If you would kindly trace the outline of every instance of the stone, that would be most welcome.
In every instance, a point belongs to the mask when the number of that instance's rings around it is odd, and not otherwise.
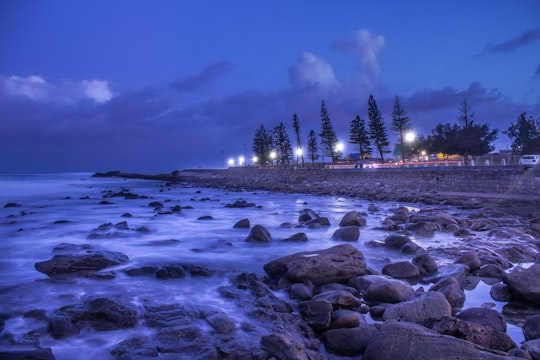
[[[388,236],[387,236],[384,241],[385,247],[397,249],[399,249],[405,244],[412,241],[408,236],[404,235],[393,234]]]
[[[332,321],[330,327],[331,329],[346,328],[354,328],[360,326],[360,315],[358,312],[346,309],[339,309],[332,312]]]
[[[413,223],[406,226],[406,230],[412,231],[415,234],[419,236],[426,237],[430,237],[434,235],[434,232],[439,231],[441,230],[441,226],[437,223],[428,221],[418,221],[420,222]]]
[[[355,211],[349,211],[344,215],[339,224],[340,227],[356,226],[357,227],[366,225],[366,220],[359,212]]]
[[[405,301],[414,295],[414,290],[411,285],[400,280],[394,279],[385,276],[371,275],[366,276],[359,276],[349,279],[348,284],[356,288],[363,296],[364,300],[374,303],[382,302],[383,303],[397,303]]]
[[[306,283],[296,283],[292,284],[289,288],[289,296],[294,299],[304,300],[308,300],[312,298],[313,296],[313,285],[310,281]]]
[[[261,225],[258,225],[258,224],[253,227],[245,240],[246,242],[261,243],[267,243],[272,241],[272,238],[270,234],[266,228]]]
[[[336,240],[349,241],[357,241],[359,237],[360,233],[359,228],[358,226],[345,226],[347,227],[343,227],[336,229],[332,236],[332,239]]]
[[[472,251],[468,251],[461,254],[458,259],[456,259],[454,263],[459,264],[459,263],[467,265],[469,267],[469,271],[473,271],[479,269],[481,265],[481,262],[476,252]]]
[[[320,216],[310,209],[304,209],[302,210],[301,210],[298,218],[298,222],[301,223],[306,223],[309,221],[314,220],[319,218]]]
[[[377,333],[377,328],[372,324],[363,324],[353,328],[345,328],[333,329],[326,331],[323,335],[323,340],[329,352],[344,356],[357,356],[362,354],[371,340]]]
[[[439,319],[445,316],[450,316],[452,312],[451,306],[448,302],[443,294],[435,291],[430,291],[418,295],[406,301],[391,305],[384,312],[383,317],[384,321],[393,320],[421,323],[430,319]]]
[[[319,285],[345,281],[351,277],[361,275],[365,273],[367,265],[363,254],[356,248],[348,244],[342,244],[323,250],[307,252],[301,252],[286,256],[272,261],[264,265],[264,269],[271,278],[278,279],[285,277],[294,282],[303,282],[309,280],[315,285]]]
[[[332,290],[318,294],[313,297],[313,300],[324,300],[329,301],[332,305],[334,309],[354,309],[358,308],[361,304],[361,300],[352,295],[350,292],[343,290]]]
[[[490,290],[490,296],[491,296],[493,300],[504,302],[508,302],[512,300],[513,300],[513,295],[510,289],[507,285],[502,283],[498,283],[498,284],[493,285]]]
[[[533,360],[537,360],[540,359],[540,339],[536,339],[534,340],[530,340],[525,342],[521,345],[522,349],[527,351],[529,353]]]
[[[497,311],[492,309],[484,308],[480,308],[471,308],[465,309],[456,314],[456,317],[460,319],[465,321],[472,322],[491,327],[497,331],[504,332],[506,331],[506,321],[503,315]]]
[[[286,238],[282,239],[282,241],[287,242],[307,242],[308,240],[308,238],[306,234],[302,232],[300,232],[292,235]]]
[[[432,216],[432,221],[436,222],[437,223],[446,228],[450,225],[458,225],[458,221],[452,216],[447,213],[439,213]]]
[[[250,203],[245,200],[241,200],[243,199],[239,200],[238,200],[233,203],[229,203],[224,206],[227,208],[248,208],[257,206],[253,203]]]
[[[82,328],[85,315],[85,309],[79,305],[68,305],[61,308],[52,314],[48,321],[49,323],[49,330],[55,339],[65,338],[71,336],[79,334]]]
[[[240,220],[234,224],[233,228],[240,229],[249,229],[251,225],[249,219],[244,219]]]
[[[432,256],[425,252],[416,256],[412,259],[412,263],[417,266],[421,275],[426,275],[434,273],[438,268],[438,266],[436,262]]]
[[[310,360],[310,358],[306,352],[304,346],[294,340],[291,336],[281,333],[277,334],[273,334],[262,336],[261,341],[261,345],[262,349],[266,350],[269,354],[277,359],[298,360]]]
[[[213,217],[209,215],[204,215],[206,216],[201,216],[196,219],[199,220],[206,221],[210,220],[213,220]]]
[[[518,296],[530,301],[537,306],[540,306],[540,264],[533,264],[527,269],[517,267],[509,273],[503,278],[503,282],[508,285],[510,289],[515,296]]]
[[[440,280],[431,287],[428,291],[437,291],[443,294],[446,298],[450,305],[455,308],[461,308],[465,301],[466,297],[464,292],[458,280],[454,277],[448,277]]]
[[[411,278],[419,276],[420,272],[417,266],[407,261],[398,262],[387,264],[381,270],[382,274],[387,275],[394,278]]]
[[[325,300],[312,300],[299,303],[299,310],[304,320],[313,330],[318,331],[323,331],[329,328],[332,320],[332,316],[333,306],[329,301]]]
[[[138,313],[136,308],[132,304],[125,301],[100,297],[97,297],[88,301],[86,305],[86,318],[94,329],[99,330],[113,330],[134,327],[138,321]]]
[[[523,333],[525,337],[526,340],[529,340],[540,339],[540,314],[529,316],[528,316],[525,321],[524,325],[523,326]]]
[[[369,342],[362,357],[363,360],[433,360],[436,353],[439,360],[464,359],[503,360],[508,360],[508,356],[499,353],[491,352],[488,349],[482,348],[470,342],[446,335],[439,334],[422,326],[416,324],[405,322],[395,322],[391,321],[383,324],[376,334]]]
[[[476,276],[490,278],[498,279],[502,280],[506,274],[506,273],[499,265],[493,264],[485,264],[475,271],[474,270],[474,275]]]
[[[122,264],[127,263],[129,259],[124,253],[101,250],[86,250],[78,253],[68,254],[56,254],[49,260],[35,263],[35,269],[40,272],[44,273],[49,276],[64,275],[72,274],[85,276],[90,271],[95,271]]]
[[[423,280],[435,283],[445,278],[454,277],[459,281],[460,285],[464,283],[466,277],[469,272],[469,268],[463,264],[447,264],[449,265],[440,266],[436,272],[427,276],[423,278]]]
[[[4,351],[0,351],[0,360],[55,360],[55,358],[51,349],[52,348],[43,348],[41,349],[24,350]]]

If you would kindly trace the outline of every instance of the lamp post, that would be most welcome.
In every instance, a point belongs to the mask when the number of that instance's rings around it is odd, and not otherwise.
[[[405,140],[408,145],[408,149],[407,147],[408,153],[408,161],[410,164],[411,159],[411,155],[412,145],[415,139],[415,135],[413,132],[409,132],[405,134]],[[404,151],[404,149],[401,150]]]
[[[298,167],[299,160],[299,157],[301,157],[303,153],[303,151],[301,147],[298,147],[296,150],[296,157],[297,155],[296,161]]]
[[[272,166],[274,165],[274,161],[277,157],[277,155],[276,151],[272,150],[270,153],[270,158],[272,162]]]

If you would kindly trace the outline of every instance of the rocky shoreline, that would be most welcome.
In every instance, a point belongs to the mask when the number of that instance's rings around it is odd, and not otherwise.
[[[369,246],[386,248],[409,259],[386,263],[379,272],[371,267],[354,244],[367,214],[351,211],[344,215],[332,238],[341,244],[323,250],[295,253],[261,264],[266,276],[249,273],[236,274],[218,291],[222,298],[235,304],[245,316],[245,321],[237,323],[219,309],[197,304],[146,303],[138,307],[123,298],[86,297],[82,303],[63,307],[46,317],[48,332],[55,338],[71,337],[88,328],[97,331],[132,328],[142,320],[152,331],[148,336],[128,338],[110,351],[115,359],[297,359],[301,360],[344,359],[540,359],[540,213],[534,202],[482,195],[475,197],[458,194],[446,197],[440,193],[398,192],[379,184],[368,189],[350,189],[322,183],[272,184],[246,181],[241,184],[214,177],[174,174],[150,176],[112,172],[98,175],[165,181],[164,188],[191,185],[222,188],[231,191],[245,189],[360,197],[371,200],[419,203],[419,212],[401,206],[380,225],[387,234],[384,241],[369,241]],[[126,254],[66,244],[54,250],[53,258],[35,264],[35,268],[57,282],[70,277],[83,277],[105,281],[115,273],[108,268],[129,262]],[[214,270],[190,264],[158,264],[154,266],[123,269],[130,276],[154,276],[158,279],[191,276],[212,276]],[[328,226],[328,218],[304,208],[293,226],[301,231],[283,241],[304,241],[303,230]],[[413,237],[429,237],[436,232],[445,232],[460,240],[460,247],[424,249],[413,241]],[[491,298],[478,307],[464,308],[465,292],[475,288],[481,282],[489,285]],[[34,358],[55,359],[49,348],[27,351],[0,352],[0,359]],[[246,241],[261,245],[272,240],[271,235],[263,226],[244,224],[250,231]],[[522,327],[525,342],[516,344],[507,333],[507,322]],[[107,236],[106,231],[134,231],[121,224],[111,225],[105,229],[98,228],[92,235]],[[460,210],[451,214],[440,209],[447,204]],[[506,303],[501,312],[495,310],[492,300]],[[378,212],[376,206],[370,206],[367,212]],[[230,206],[252,206],[248,203],[237,203]],[[244,337],[236,337],[234,332],[243,332]],[[448,259],[443,263],[437,263],[436,258]],[[38,313],[29,316],[44,317]]]

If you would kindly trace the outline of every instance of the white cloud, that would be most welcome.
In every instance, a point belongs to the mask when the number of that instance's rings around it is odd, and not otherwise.
[[[289,80],[292,86],[296,88],[302,88],[312,86],[317,86],[322,89],[327,90],[335,86],[337,82],[331,65],[325,62],[324,60],[309,52],[303,52],[301,55],[299,60],[293,65],[289,67]]]
[[[49,91],[49,87],[44,79],[38,76],[33,75],[25,78],[17,76],[11,76],[4,79],[3,87],[5,92],[12,95],[22,95],[34,100],[40,100],[46,97]]]
[[[79,81],[60,79],[52,79],[46,80],[40,76],[33,75],[26,77],[22,77],[14,75],[7,77],[0,75],[0,93],[13,96],[24,96],[34,101],[58,103],[75,103],[82,100],[91,100],[100,104],[105,103],[112,99],[113,95],[108,82],[104,80],[85,80]]]
[[[374,35],[368,30],[362,29],[352,33],[348,39],[334,42],[333,47],[339,50],[357,52],[360,54],[360,62],[363,68],[372,76],[377,76],[380,72],[380,66],[378,62],[377,56],[380,51],[385,45],[385,38],[381,35]]]
[[[86,96],[91,99],[98,103],[106,103],[114,96],[109,88],[108,82],[103,80],[94,80],[88,81],[84,80],[82,83],[83,91]]]

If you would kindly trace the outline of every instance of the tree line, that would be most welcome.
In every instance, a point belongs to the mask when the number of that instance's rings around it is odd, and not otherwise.
[[[408,136],[413,127],[410,119],[398,96],[394,96],[391,125],[390,130],[397,135],[396,149],[401,153],[401,159],[404,163],[422,150],[430,154],[441,153],[446,156],[454,154],[461,155],[467,165],[469,157],[484,155],[494,150],[492,143],[498,138],[499,129],[490,129],[489,124],[476,122],[470,105],[465,98],[459,106],[459,115],[455,123],[438,123],[427,136],[422,135],[413,138]],[[343,154],[324,100],[321,103],[320,113],[321,127],[318,133],[313,130],[309,130],[306,149],[302,144],[298,114],[293,114],[292,125],[295,135],[295,152],[283,122],[269,131],[262,124],[255,132],[252,145],[252,150],[259,164],[275,163],[279,165],[290,165],[296,155],[296,163],[304,165],[304,155],[312,164],[321,158],[324,164],[326,156],[334,163],[342,160]],[[390,154],[388,131],[373,95],[369,95],[367,110],[367,121],[358,114],[349,122],[349,143],[356,146],[359,160],[376,158],[385,163],[385,155]],[[503,133],[510,137],[513,154],[540,153],[540,117],[536,118],[523,112]]]

